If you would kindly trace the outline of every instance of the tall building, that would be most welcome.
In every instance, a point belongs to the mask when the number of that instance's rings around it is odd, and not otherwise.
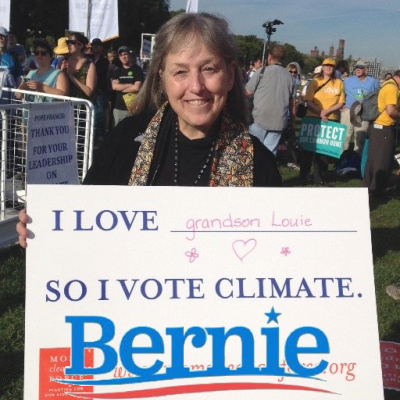
[[[332,44],[329,49],[329,57],[332,58],[334,57],[334,47]]]
[[[336,56],[337,60],[345,58],[344,57],[344,53],[345,41],[344,39],[340,39],[339,42],[339,46],[337,50]]]

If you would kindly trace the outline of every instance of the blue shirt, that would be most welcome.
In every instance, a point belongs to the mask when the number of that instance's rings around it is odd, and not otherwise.
[[[371,76],[366,76],[362,82],[357,76],[352,76],[344,80],[345,102],[345,107],[350,108],[352,104],[356,101],[362,102],[366,94],[370,93],[376,90],[380,87],[379,81],[375,78]]]
[[[7,52],[3,54],[0,54],[0,66],[2,67],[6,67],[13,75],[14,71],[14,60],[12,55]]]

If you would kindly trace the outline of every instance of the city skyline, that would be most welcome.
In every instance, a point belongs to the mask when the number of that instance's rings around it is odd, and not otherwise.
[[[383,67],[397,69],[400,64],[400,55],[398,51],[400,40],[398,32],[398,18],[400,14],[400,4],[398,0],[375,1],[337,0],[329,7],[326,2],[318,0],[304,0],[300,2],[293,0],[269,0],[267,4],[266,0],[249,0],[245,2],[237,0],[199,0],[199,11],[221,14],[228,20],[232,33],[239,35],[254,35],[265,40],[266,36],[265,30],[262,26],[264,22],[276,19],[282,21],[283,25],[276,26],[276,30],[271,39],[278,42],[291,44],[304,54],[308,54],[316,47],[321,51],[329,52],[330,45],[335,47],[335,55],[340,38],[345,40],[344,58],[351,56],[355,59],[373,60],[376,58],[382,62]],[[170,10],[186,9],[187,0],[170,0]]]

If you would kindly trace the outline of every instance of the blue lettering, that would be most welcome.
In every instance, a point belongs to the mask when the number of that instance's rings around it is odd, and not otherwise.
[[[164,353],[164,345],[162,337],[155,329],[147,327],[138,327],[130,330],[125,334],[121,341],[120,350],[120,354],[121,362],[128,371],[139,376],[149,376],[158,372],[163,366],[163,362],[157,359],[152,366],[145,368],[139,367],[134,361],[132,355],[135,354],[160,354]],[[137,335],[147,335],[151,342],[151,347],[133,347],[133,341]]]
[[[71,324],[72,337],[71,340],[71,366],[65,369],[65,375],[105,374],[113,370],[117,364],[117,353],[112,347],[106,344],[111,340],[112,340],[115,334],[115,327],[112,321],[104,317],[94,316],[66,316],[66,322]],[[86,368],[84,364],[84,354],[85,348],[98,349],[103,352],[104,360],[101,366],[94,368]],[[102,336],[98,341],[88,342],[84,341],[84,327],[86,323],[98,324],[101,328]]]
[[[330,352],[329,343],[327,337],[320,329],[313,327],[303,327],[295,330],[290,334],[286,342],[285,349],[285,354],[287,365],[297,374],[301,376],[313,376],[322,373],[327,368],[329,363],[327,361],[323,360],[313,368],[306,368],[298,361],[298,354],[326,354]],[[304,335],[313,335],[317,343],[315,347],[299,347],[298,345],[299,339]]]

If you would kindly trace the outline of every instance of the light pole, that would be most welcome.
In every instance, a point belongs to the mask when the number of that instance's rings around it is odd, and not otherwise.
[[[283,22],[279,20],[275,19],[275,20],[266,22],[261,26],[265,28],[267,36],[267,41],[264,42],[263,54],[262,61],[263,65],[265,65],[265,59],[268,59],[268,57],[270,46],[270,42],[271,36],[275,31],[276,33],[276,29],[274,26],[283,24]]]

